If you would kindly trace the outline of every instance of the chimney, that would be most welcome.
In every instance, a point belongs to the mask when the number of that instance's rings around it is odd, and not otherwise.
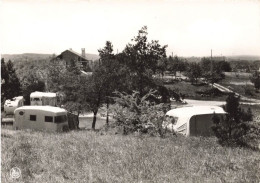
[[[80,49],[82,50],[82,57],[86,58],[85,57],[85,48]]]
[[[70,51],[72,51],[72,48],[69,48]]]

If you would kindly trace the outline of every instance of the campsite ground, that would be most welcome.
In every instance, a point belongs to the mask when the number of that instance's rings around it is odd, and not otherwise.
[[[260,156],[259,152],[241,148],[228,148],[220,146],[214,138],[201,138],[195,137],[187,138],[180,136],[170,136],[164,139],[156,137],[112,135],[89,131],[74,131],[67,133],[49,133],[26,131],[14,131],[6,129],[2,129],[2,182],[14,182],[10,177],[10,169],[13,167],[21,168],[22,176],[15,181],[26,182],[121,182],[228,182],[259,182],[260,178]]]

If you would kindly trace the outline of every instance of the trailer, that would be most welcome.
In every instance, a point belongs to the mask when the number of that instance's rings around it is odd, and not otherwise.
[[[67,110],[58,107],[48,106],[22,106],[24,107],[17,108],[14,112],[14,123],[13,125],[14,129],[18,130],[23,129],[30,129],[39,131],[58,132],[62,131],[66,131],[69,129],[68,124]]]
[[[212,119],[214,115],[219,116],[220,120],[224,120],[226,113],[223,109],[223,108],[216,106],[190,106],[188,107],[184,107],[173,109],[167,112],[165,116],[165,118],[163,122],[163,127],[171,131],[173,131],[182,134],[186,136],[209,136],[213,135],[213,132],[211,128],[213,124],[213,120]]]
[[[57,97],[56,93],[44,92],[39,92],[37,91],[30,94],[30,105],[33,106],[43,106],[47,105],[52,106],[57,106]]]
[[[17,96],[19,97],[15,97],[11,99],[6,100],[4,104],[4,112],[6,115],[10,115],[14,114],[14,111],[15,109],[24,105],[24,100],[23,96]]]

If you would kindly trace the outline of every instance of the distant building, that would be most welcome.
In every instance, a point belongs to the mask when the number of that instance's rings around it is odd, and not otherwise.
[[[86,58],[85,48],[82,48],[82,53],[80,54],[76,52],[71,49],[63,51],[62,53],[53,59],[54,60],[63,60],[65,62],[66,66],[68,66],[73,62],[74,62],[80,66],[82,70],[89,72],[90,71],[93,69],[94,61]]]

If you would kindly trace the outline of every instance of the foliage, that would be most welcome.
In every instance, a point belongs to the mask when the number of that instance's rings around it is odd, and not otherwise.
[[[254,137],[260,139],[259,134],[257,128],[252,121],[253,117],[252,112],[250,108],[246,111],[242,110],[239,106],[239,97],[235,96],[235,94],[230,94],[227,99],[225,109],[227,113],[226,117],[223,121],[218,117],[215,115],[213,118],[214,125],[212,128],[220,144],[224,145],[233,146],[252,146],[248,144],[250,144],[252,139],[248,139]],[[258,146],[258,144],[255,145]]]
[[[231,70],[229,63],[225,61],[218,61],[212,60],[212,61],[208,58],[202,58],[201,63],[200,63],[202,71],[202,75],[208,82],[212,83],[212,84],[221,80],[225,77],[224,76],[223,72],[226,72]],[[211,64],[212,62],[212,66]]]
[[[202,75],[202,70],[199,64],[197,63],[190,63],[188,68],[186,72],[187,77],[188,76],[192,83],[193,85],[194,81],[195,81],[197,85],[199,77],[203,76]]]
[[[26,105],[30,105],[30,94],[33,92],[37,91],[44,92],[45,90],[45,82],[37,77],[37,74],[36,74],[33,69],[32,71],[27,74],[29,75],[27,75],[23,78],[21,82],[22,84],[22,90],[25,101],[24,104]]]
[[[166,112],[168,108],[163,104],[156,104],[149,101],[148,97],[156,93],[154,91],[150,91],[146,94],[144,96],[140,96],[140,92],[134,91],[131,95],[124,93],[119,92],[115,92],[117,95],[117,97],[114,97],[116,104],[113,109],[113,117],[115,118],[117,125],[123,127],[124,131],[124,134],[137,131],[143,132],[147,132],[148,128],[153,128],[152,132],[161,136],[163,135],[162,126],[163,119]]]
[[[132,90],[135,90],[139,92],[141,96],[142,96],[151,89],[151,87],[154,83],[152,75],[156,72],[159,60],[160,60],[166,57],[166,46],[161,46],[158,41],[154,41],[148,42],[147,39],[147,27],[145,26],[138,32],[138,36],[133,39],[134,44],[128,44],[123,52],[123,61],[128,68],[130,73],[128,82],[131,86]]]
[[[258,91],[260,88],[260,76],[259,72],[256,71],[252,76],[250,79],[252,83],[253,83],[256,90],[258,93]]]
[[[168,68],[167,66],[168,71],[169,71],[175,75],[176,78],[176,75],[177,71],[184,72],[182,71],[186,71],[187,67],[187,63],[186,63],[181,59],[177,56],[171,57],[172,56],[168,57],[168,66],[167,64]]]
[[[22,95],[21,94],[21,85],[19,80],[16,74],[12,61],[10,59],[6,64],[3,58],[1,60],[1,97],[1,101],[4,102],[6,98],[7,99],[10,99],[16,96]]]

